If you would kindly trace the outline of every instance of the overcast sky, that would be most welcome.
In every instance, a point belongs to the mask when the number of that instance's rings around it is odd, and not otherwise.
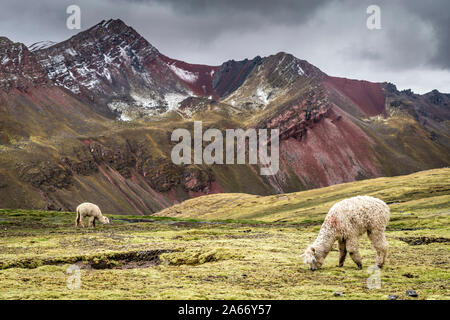
[[[282,51],[290,53],[301,59],[305,59],[330,75],[374,81],[389,81],[395,83],[399,89],[411,88],[414,92],[424,93],[436,88],[443,92],[450,92],[450,1],[446,0],[369,0],[313,0],[309,1],[291,0],[226,0],[80,0],[44,0],[36,1],[14,0],[0,0],[0,35],[28,45],[41,40],[61,41],[97,23],[103,19],[119,18],[134,28],[165,55],[188,62],[216,65],[230,59],[240,60],[258,55],[265,56]],[[72,3],[81,7],[81,30],[70,30],[66,28],[66,7]],[[365,24],[369,15],[365,11],[370,4],[378,5],[381,10],[381,30],[369,30]]]

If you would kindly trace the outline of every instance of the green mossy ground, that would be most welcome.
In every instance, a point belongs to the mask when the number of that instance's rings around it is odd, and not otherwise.
[[[399,299],[450,299],[450,200],[449,181],[450,169],[438,169],[401,177],[368,180],[292,194],[263,197],[233,194],[220,196],[220,205],[207,196],[187,201],[176,208],[180,217],[128,216],[106,215],[113,219],[111,224],[91,229],[74,227],[75,213],[22,210],[0,210],[0,299],[386,299],[391,294],[399,295]],[[308,244],[314,240],[326,212],[332,203],[355,194],[373,194],[390,203],[392,218],[386,233],[390,248],[388,262],[381,272],[381,289],[367,289],[368,267],[374,263],[375,253],[366,236],[361,238],[360,250],[363,258],[363,270],[358,270],[349,257],[343,268],[336,267],[338,257],[337,244],[330,253],[321,269],[312,273],[302,262],[300,255]],[[67,268],[73,263],[81,268],[81,289],[72,290],[67,289]],[[418,298],[407,298],[404,292],[411,288],[419,294]],[[344,297],[334,297],[335,291],[344,292]],[[195,201],[198,210],[195,216]]]

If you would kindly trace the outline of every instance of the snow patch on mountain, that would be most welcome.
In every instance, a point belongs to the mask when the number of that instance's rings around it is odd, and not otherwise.
[[[120,115],[120,120],[127,122],[132,120],[131,118],[123,113]]]
[[[108,107],[111,111],[120,113],[122,119],[122,114],[125,118],[125,113],[130,109],[130,105],[122,101],[113,101],[107,104]]]
[[[50,47],[56,44],[57,44],[57,42],[51,41],[41,41],[34,43],[29,46],[28,47],[29,50],[33,52],[34,51],[42,49],[45,49]]]
[[[153,109],[159,105],[158,101],[148,96],[145,96],[139,95],[135,93],[131,93],[131,96],[134,100],[137,105],[142,107],[146,109]]]
[[[178,109],[180,102],[189,97],[190,94],[174,92],[164,94],[164,96],[152,96],[138,92],[131,92],[129,98],[130,99],[116,99],[108,103],[107,105],[109,109],[118,115],[118,119],[124,121],[130,121],[134,119],[150,116]]]
[[[77,53],[74,49],[70,48],[69,48],[65,50],[65,52],[72,56],[76,56],[77,54]]]
[[[269,102],[270,92],[267,91],[262,88],[258,87],[256,91],[256,97],[265,105],[267,105]]]
[[[165,100],[169,108],[169,111],[172,110],[178,109],[179,103],[188,97],[188,95],[184,95],[179,93],[169,93],[165,95]]]
[[[297,70],[296,70],[299,75],[304,76],[306,75],[305,71],[303,70],[300,64],[300,60],[297,59],[296,64],[296,66]]]
[[[168,66],[178,77],[184,81],[191,83],[193,83],[197,81],[199,76],[198,73],[195,73],[179,68],[173,64],[168,64]]]

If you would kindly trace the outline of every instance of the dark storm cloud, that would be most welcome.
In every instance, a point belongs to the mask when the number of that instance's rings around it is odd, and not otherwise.
[[[245,1],[239,0],[217,1],[219,0],[157,0],[136,0],[132,2],[143,3],[157,3],[161,5],[169,6],[176,12],[189,15],[200,16],[212,14],[221,18],[225,18],[231,15],[240,14],[254,14],[262,17],[261,22],[268,21],[274,21],[278,23],[300,23],[309,17],[319,8],[330,0],[301,1],[295,0],[263,1],[259,0],[249,0]]]
[[[414,13],[425,22],[431,25],[434,30],[437,41],[438,49],[435,55],[433,56],[431,61],[437,65],[443,67],[450,69],[450,1],[446,0],[424,1],[415,0],[408,2],[406,9]]]
[[[204,0],[118,0],[116,2],[122,2],[131,3],[139,6],[144,9],[146,7],[152,10],[167,10],[173,13],[174,19],[168,20],[165,26],[165,32],[178,29],[184,31],[185,36],[191,37],[194,42],[207,43],[221,35],[233,32],[239,33],[251,31],[258,32],[262,27],[272,25],[276,26],[283,25],[289,25],[294,26],[301,25],[308,21],[320,7],[330,1],[328,0],[305,1],[291,0],[272,1],[250,0],[245,1],[233,0],[228,1]]]
[[[419,0],[385,0],[375,1],[347,0],[335,1],[331,0],[309,1],[287,0],[272,1],[250,0],[245,1],[239,0],[133,0],[134,3],[163,6],[168,7],[180,17],[194,17],[201,20],[207,16],[211,18],[210,24],[207,28],[195,29],[196,35],[208,41],[214,36],[229,32],[234,29],[238,29],[242,31],[251,30],[257,30],[266,25],[287,26],[303,25],[312,19],[324,20],[325,25],[331,19],[339,20],[341,26],[355,26],[357,21],[360,36],[371,32],[361,27],[361,17],[368,5],[375,4],[381,7],[386,29],[384,33],[385,41],[379,41],[378,46],[369,40],[365,44],[360,42],[352,48],[343,48],[343,51],[354,52],[356,58],[386,62],[386,67],[399,68],[408,67],[409,64],[428,64],[439,67],[450,69],[450,16],[450,1],[446,0],[423,1]],[[328,5],[333,6],[336,11],[333,17],[324,17],[322,11]],[[329,34],[340,32],[338,28],[329,30]],[[326,36],[326,34],[320,34],[311,33],[312,37]],[[354,18],[350,17],[344,13],[355,12]],[[345,17],[351,18],[345,21]]]
[[[2,0],[0,12],[0,34],[28,45],[39,40],[61,41],[75,34],[79,30],[68,30],[65,26],[67,5],[78,4],[82,12],[82,29],[86,29],[104,19],[119,18],[135,29],[166,55],[191,62],[217,65],[228,59],[238,59],[251,58],[257,55],[266,56],[281,51],[289,52],[314,64],[329,74],[378,81],[395,81],[401,89],[410,87],[417,91],[428,91],[435,87],[443,91],[450,92],[450,1],[444,0],[425,1],[413,0],[315,0],[308,1],[288,0],[269,1],[247,0],[99,0],[44,0],[38,1]],[[382,30],[370,30],[366,28],[367,6],[376,3],[381,9]]]

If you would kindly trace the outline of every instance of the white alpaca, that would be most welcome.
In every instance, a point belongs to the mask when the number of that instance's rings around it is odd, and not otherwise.
[[[81,223],[82,227],[84,225],[82,222],[85,217],[89,217],[88,224],[89,227],[93,226],[94,228],[95,226],[95,221],[96,219],[100,221],[101,223],[105,224],[109,224],[110,222],[108,218],[102,215],[100,208],[96,205],[91,203],[81,203],[76,209],[77,215],[75,225],[77,228]]]
[[[358,196],[343,200],[333,205],[329,211],[322,225],[318,236],[312,245],[307,248],[304,253],[304,262],[309,264],[311,271],[321,267],[325,258],[331,249],[335,241],[338,240],[340,256],[339,259],[339,267],[343,266],[348,251],[349,254],[360,270],[362,267],[361,258],[358,251],[359,239],[366,231],[376,251],[376,265],[381,268],[385,262],[388,249],[388,244],[384,234],[386,226],[390,218],[390,209],[382,200],[368,196]]]

